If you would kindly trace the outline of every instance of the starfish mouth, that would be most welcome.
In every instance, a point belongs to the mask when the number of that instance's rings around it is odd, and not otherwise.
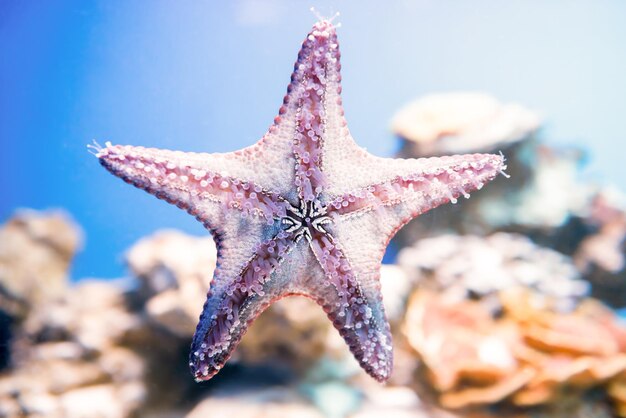
[[[289,205],[286,216],[281,219],[281,223],[286,233],[294,234],[294,240],[297,244],[304,236],[310,243],[313,237],[313,232],[316,231],[324,234],[328,233],[324,226],[332,222],[331,217],[327,215],[327,209],[316,200],[312,201],[301,200],[298,208]]]

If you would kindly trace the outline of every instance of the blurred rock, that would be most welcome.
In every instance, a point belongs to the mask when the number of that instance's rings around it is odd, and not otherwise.
[[[185,293],[193,293],[200,288],[204,297],[211,281],[216,262],[216,248],[213,240],[210,236],[202,237],[194,237],[175,230],[163,230],[140,240],[127,252],[126,259],[129,267],[134,275],[140,279],[149,292],[158,293],[168,289],[178,289]]]
[[[508,206],[516,205],[520,191],[529,185],[533,177],[533,170],[527,157],[536,145],[534,138],[539,125],[538,115],[517,105],[503,105],[490,96],[478,93],[445,93],[431,95],[417,100],[403,109],[394,117],[392,128],[402,139],[402,147],[398,156],[405,158],[415,158],[435,156],[452,153],[503,152],[506,158],[508,178],[500,176],[490,183],[488,188],[473,193],[471,198],[460,200],[454,205],[447,205],[437,210],[426,213],[410,222],[399,231],[393,241],[401,247],[410,245],[419,239],[452,232],[483,235],[494,231],[500,224],[494,225],[494,219],[482,212],[487,208],[505,201]]]
[[[196,298],[195,304],[188,299],[181,296],[181,293],[173,289],[168,289],[156,295],[149,299],[145,306],[145,310],[149,317],[162,327],[175,335],[182,337],[189,337],[194,333],[203,302]]]
[[[410,149],[402,152],[416,157],[493,151],[528,137],[539,128],[541,121],[537,114],[517,104],[504,104],[497,101],[494,97],[481,93],[462,92],[433,94],[415,100],[397,112],[391,124],[392,131],[405,140],[404,147]]]
[[[473,193],[471,198],[422,215],[400,230],[394,241],[400,247],[410,245],[419,239],[449,233],[485,235],[498,231],[515,232],[529,236],[537,243],[571,255],[588,232],[579,220],[588,207],[597,187],[580,182],[579,173],[585,154],[578,149],[549,146],[541,142],[536,134],[540,125],[540,117],[518,105],[498,103],[492,96],[476,93],[450,93],[429,96],[419,99],[399,112],[391,126],[403,141],[399,156],[407,158],[434,156],[453,153],[502,152],[507,160],[507,172],[511,178],[498,177],[485,189]]]
[[[62,295],[66,289],[70,264],[82,241],[82,233],[78,226],[62,211],[39,212],[32,210],[20,210],[4,225],[0,229],[0,309],[15,317],[21,318],[25,316],[30,308],[35,305]]]
[[[125,343],[130,335],[142,327],[140,318],[129,311],[126,302],[127,289],[118,282],[84,281],[74,286],[68,284],[68,271],[73,257],[80,245],[81,231],[61,212],[49,212],[21,211],[0,230],[0,308],[12,318],[11,340],[2,341],[2,346],[11,350],[12,354],[8,369],[0,375],[0,416],[56,417],[126,417],[135,411],[140,399],[130,402],[121,401],[122,385],[130,384],[137,388],[143,388],[143,361],[137,357],[126,357],[115,369],[112,357],[122,349],[115,347]],[[104,388],[96,395],[90,395],[95,387],[109,388],[115,393],[104,396]],[[136,371],[131,380],[125,377],[129,370]]]
[[[306,385],[303,390],[316,407],[325,417],[332,418],[341,418],[350,415],[358,409],[362,402],[362,394],[358,388],[341,381],[327,381],[325,382],[319,382],[313,385]]]
[[[271,306],[253,324],[225,370],[211,382],[196,386],[187,369],[188,348],[215,266],[215,248],[211,238],[197,238],[166,230],[138,242],[127,254],[128,265],[137,278],[114,281],[83,280],[35,303],[22,310],[9,346],[13,354],[9,369],[0,375],[0,417],[135,417],[263,416],[358,417],[381,416],[450,418],[471,417],[609,417],[608,399],[623,416],[626,363],[626,330],[609,309],[584,297],[587,287],[569,257],[539,246],[522,235],[499,233],[487,237],[446,235],[421,241],[399,253],[400,266],[384,265],[380,274],[385,307],[394,335],[394,372],[386,386],[381,386],[361,371],[320,306],[303,297],[288,297]],[[580,212],[587,242],[576,254],[577,266],[589,274],[600,266],[617,278],[621,240],[615,233],[623,212],[614,202],[604,203],[598,198],[588,213]],[[278,383],[291,386],[267,389]],[[269,366],[274,378],[265,375]]]
[[[130,311],[126,303],[126,293],[130,291],[122,282],[86,280],[66,289],[58,298],[35,304],[16,332],[11,345],[14,353],[10,370],[0,376],[0,404],[12,405],[19,411],[6,416],[54,417],[130,417],[144,403],[147,391],[144,359],[130,348],[122,347],[142,340],[136,336],[146,332],[140,317]]]
[[[615,307],[626,307],[626,197],[621,193],[608,189],[600,191],[596,194],[590,206],[588,215],[584,219],[585,223],[589,225],[593,232],[582,240],[574,255],[574,260],[577,266],[592,284],[593,295],[609,303]]]
[[[108,350],[99,357],[97,363],[99,368],[109,377],[112,382],[118,384],[139,382],[146,378],[146,368],[150,366],[145,364],[145,359],[141,357],[138,353],[130,349],[122,347],[115,347]]]
[[[562,310],[571,309],[588,291],[588,284],[581,279],[580,275],[569,258],[551,249],[539,247],[522,235],[501,233],[497,233],[488,237],[448,235],[420,240],[414,246],[403,249],[398,256],[398,262],[415,282],[432,289],[457,293],[459,299],[465,299],[477,294],[482,297],[495,296],[500,290],[522,286],[535,289],[538,293],[555,298]],[[491,299],[493,309],[499,309],[498,300]]]
[[[580,183],[579,174],[584,154],[575,149],[557,149],[530,141],[520,143],[506,152],[508,178],[501,176],[495,179],[488,188],[473,193],[469,199],[460,201],[455,205],[448,205],[418,217],[401,230],[396,241],[402,245],[408,245],[419,239],[449,233],[485,235],[498,231],[519,233],[530,237],[539,244],[571,254],[588,232],[578,221],[588,209],[596,188],[593,184]]]
[[[244,364],[269,364],[286,366],[289,370],[301,373],[313,367],[324,370],[321,364],[326,359],[335,362],[351,361],[349,354],[342,339],[319,305],[304,297],[295,296],[283,299],[271,305],[255,322],[248,331],[236,351],[236,358]],[[392,324],[396,324],[402,319],[406,301],[411,285],[405,272],[396,266],[384,265],[381,271],[381,285],[387,316]],[[338,370],[336,364],[333,369]]]
[[[108,282],[97,280],[83,280],[68,290],[57,302],[43,305],[34,310],[24,324],[24,330],[29,338],[41,341],[57,341],[70,339],[86,350],[101,353],[113,346],[121,343],[136,333],[142,332],[141,318],[128,311],[125,301],[123,282]]]
[[[380,279],[381,289],[383,296],[383,301],[387,318],[392,326],[396,325],[403,317],[406,306],[406,302],[410,293],[413,283],[404,269],[396,265],[384,264],[381,268],[381,274]]]
[[[388,416],[396,418],[455,418],[455,415],[435,408],[429,405],[424,404],[412,389],[405,387],[387,387],[373,386],[367,388],[364,393],[365,398],[361,407],[358,411],[350,416],[352,418],[375,418]]]
[[[281,300],[271,305],[264,313],[259,316],[241,341],[236,351],[237,358],[243,363],[254,364],[265,363],[285,367],[289,370],[301,373],[306,371],[319,361],[323,357],[339,359],[347,354],[343,341],[321,308],[313,301],[303,297],[293,296]]]
[[[142,299],[146,300],[145,307],[147,315],[156,323],[173,334],[182,337],[192,336],[209,288],[216,262],[216,248],[212,237],[195,237],[171,230],[158,232],[137,242],[128,252],[126,257],[128,265],[133,273],[141,281],[140,291]]]
[[[129,417],[144,403],[146,388],[142,380],[134,380],[123,383],[112,374],[86,359],[78,359],[71,361],[38,362],[19,368],[10,375],[0,376],[0,405],[14,405],[15,411],[1,416],[56,417]]]
[[[125,418],[131,415],[132,411],[136,409],[142,398],[143,387],[130,385],[125,385],[120,387],[116,387],[112,385],[96,385],[73,390],[63,394],[60,399],[61,409],[61,416],[68,418]]]
[[[519,225],[528,228],[556,228],[565,224],[570,216],[582,213],[588,205],[594,186],[587,184],[581,184],[578,174],[583,156],[578,149],[554,148],[543,145],[539,145],[534,148],[534,155],[528,157],[532,166],[533,175],[532,179],[526,187],[519,191],[514,202],[491,202],[487,205],[482,206],[485,211],[485,216],[493,217],[492,224],[497,225]],[[501,209],[514,209],[504,213],[500,212]]]
[[[31,393],[24,396],[20,399],[20,406],[22,411],[21,413],[28,416],[47,417],[63,417],[67,416],[63,414],[59,400],[54,396],[42,393],[36,394]]]
[[[609,394],[613,403],[614,401],[616,415],[620,417],[626,417],[626,376],[622,376],[619,378],[614,380],[609,386]]]
[[[206,417],[225,418],[235,417],[242,418],[289,418],[293,417],[312,418],[323,418],[323,415],[298,394],[287,389],[275,389],[224,396],[213,396],[202,401],[195,406],[191,412],[187,414],[184,418],[202,418]]]

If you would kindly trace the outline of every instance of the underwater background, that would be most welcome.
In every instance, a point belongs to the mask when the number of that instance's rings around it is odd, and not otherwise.
[[[4,0],[0,2],[0,332],[0,417],[120,417],[371,417],[601,417],[626,416],[626,167],[623,163],[626,102],[626,3],[619,1],[498,2],[494,1],[190,1],[57,1],[27,2]],[[395,367],[391,381],[383,387],[361,372],[320,308],[304,298],[288,298],[273,306],[256,321],[223,371],[208,383],[195,384],[187,368],[187,352],[215,263],[215,247],[207,232],[190,216],[112,178],[86,150],[91,140],[199,152],[227,152],[252,144],[263,135],[278,111],[301,40],[316,20],[310,6],[326,17],[338,12],[344,106],[350,130],[359,145],[380,156],[421,157],[461,152],[504,152],[512,179],[501,178],[460,204],[443,206],[407,225],[390,244],[381,278],[386,308],[394,335]]]
[[[316,19],[309,9],[312,5],[329,16],[339,11],[346,117],[356,141],[376,155],[391,156],[399,146],[388,126],[396,110],[417,96],[440,91],[485,91],[502,100],[520,102],[545,116],[544,132],[548,142],[579,146],[587,153],[586,170],[594,178],[625,187],[626,170],[621,163],[626,92],[626,56],[624,52],[626,4],[618,1],[518,2],[477,1],[467,2],[406,1],[388,2],[189,1],[173,4],[168,1],[47,1],[34,3],[3,0],[0,9],[0,136],[4,149],[0,156],[3,195],[0,204],[0,218],[6,219],[16,207],[44,208],[57,206],[67,208],[87,232],[84,247],[73,264],[73,276],[119,277],[125,272],[119,254],[136,239],[160,227],[176,227],[195,234],[205,233],[198,223],[172,206],[154,204],[152,198],[112,180],[85,151],[92,140],[203,152],[225,152],[251,144],[263,135],[278,110],[301,39]]]

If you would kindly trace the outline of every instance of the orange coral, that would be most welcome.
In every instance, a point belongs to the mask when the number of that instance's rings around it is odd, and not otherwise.
[[[516,367],[515,361],[506,344],[501,343],[500,339],[489,334],[494,325],[489,313],[473,302],[446,300],[426,292],[417,292],[410,301],[405,326],[405,333],[411,346],[417,351],[429,370],[433,384],[440,392],[452,389],[462,380],[470,380],[476,382],[495,382],[511,373]]]
[[[590,299],[582,302],[575,311],[567,313],[558,312],[550,299],[519,289],[500,293],[500,300],[504,310],[502,317],[495,318],[484,304],[478,301],[452,299],[446,294],[436,294],[419,290],[410,299],[404,326],[404,332],[411,347],[416,351],[426,367],[431,384],[440,394],[440,404],[447,408],[454,409],[505,402],[522,407],[558,402],[564,392],[581,393],[592,387],[603,386],[614,401],[617,413],[626,416],[626,330],[611,311],[599,303]]]
[[[609,396],[610,396],[614,403],[614,407],[616,414],[620,417],[626,417],[626,376],[622,376],[621,379],[617,379],[609,384],[608,389]]]

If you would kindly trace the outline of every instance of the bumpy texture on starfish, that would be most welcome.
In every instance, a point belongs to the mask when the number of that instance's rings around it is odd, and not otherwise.
[[[218,247],[218,264],[191,347],[190,366],[196,380],[208,380],[223,367],[252,321],[275,300],[290,295],[303,295],[318,302],[343,337],[361,366],[378,381],[386,381],[392,369],[392,348],[389,326],[384,313],[379,284],[380,265],[387,244],[398,229],[414,217],[482,186],[505,169],[503,157],[494,155],[470,155],[422,159],[392,159],[373,156],[357,145],[349,133],[342,108],[339,52],[335,28],[330,21],[322,19],[315,24],[303,43],[283,103],[273,124],[261,140],[248,148],[226,154],[202,154],[106,144],[95,153],[103,166],[124,180],[188,211],[212,233]]]

